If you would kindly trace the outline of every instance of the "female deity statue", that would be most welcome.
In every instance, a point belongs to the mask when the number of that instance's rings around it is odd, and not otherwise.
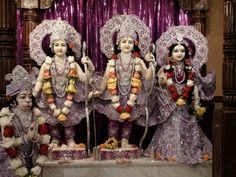
[[[45,119],[42,117],[40,112],[37,108],[33,108],[34,106],[34,99],[32,95],[32,91],[34,78],[21,66],[17,65],[13,70],[11,74],[6,75],[6,80],[12,80],[10,84],[6,88],[6,94],[9,99],[8,106],[3,108],[0,113],[0,123],[1,127],[2,137],[0,152],[1,161],[0,164],[1,169],[0,172],[0,176],[7,176],[11,177],[18,176],[22,177],[27,176],[38,176],[41,172],[41,166],[43,162],[47,160],[48,149],[48,145],[51,137],[48,134],[48,128],[45,123]]]
[[[145,103],[145,99],[143,86],[144,80],[151,80],[154,72],[154,67],[149,67],[147,68],[145,62],[140,58],[143,54],[147,53],[150,45],[150,30],[137,16],[131,15],[117,15],[108,20],[105,25],[101,29],[101,36],[100,40],[101,44],[101,51],[109,58],[103,78],[99,86],[99,90],[92,93],[94,95],[100,97],[94,105],[94,108],[99,112],[106,115],[109,119],[108,128],[109,139],[121,139],[121,147],[129,147],[129,142],[128,142],[132,127],[133,122],[142,114],[145,114],[144,107]],[[148,65],[152,65],[155,59],[152,54],[148,53],[145,58]],[[113,36],[116,31],[117,34],[116,46],[113,45]],[[121,136],[117,135],[121,126]],[[117,147],[117,143],[115,143],[113,148]]]
[[[75,132],[75,125],[80,123],[81,119],[85,117],[84,98],[85,100],[84,87],[84,83],[91,78],[94,68],[93,64],[89,58],[85,56],[81,58],[81,63],[88,65],[88,71],[84,72],[75,60],[75,57],[80,57],[81,41],[80,33],[77,33],[75,29],[65,21],[60,19],[56,20],[45,20],[39,25],[35,29],[30,35],[30,51],[31,57],[41,66],[39,74],[34,88],[33,95],[37,97],[37,104],[50,127],[50,133],[53,139],[50,146],[55,147],[59,145],[60,140],[65,140],[69,147],[78,147],[74,140]],[[46,56],[42,48],[42,42],[44,37],[50,33],[50,45],[52,53],[52,56]]]
[[[199,70],[204,62],[205,64],[207,60],[207,42],[204,36],[192,26],[175,26],[177,27],[172,27],[164,33],[162,35],[156,42],[157,48],[157,62],[162,66],[158,73],[158,80],[160,87],[157,91],[158,104],[160,113],[158,117],[159,124],[148,148],[147,153],[151,151],[155,151],[156,158],[160,160],[168,160],[181,162],[189,164],[196,164],[212,158],[212,147],[211,143],[204,134],[197,122],[199,117],[200,119],[206,110],[206,108],[200,106],[200,99],[204,100],[208,100],[212,99],[215,88],[215,73],[213,72],[208,74],[205,78],[201,76]],[[191,41],[193,49],[191,54],[188,45]],[[165,55],[169,52],[167,59],[165,61]]]

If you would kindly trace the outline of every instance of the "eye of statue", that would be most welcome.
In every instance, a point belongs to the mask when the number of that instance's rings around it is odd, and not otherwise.
[[[66,47],[66,43],[62,43],[61,46]]]
[[[174,49],[173,52],[175,53],[179,51],[178,49]]]
[[[122,43],[126,43],[127,40],[126,39],[122,39],[121,42]]]
[[[130,44],[133,44],[133,40],[128,40],[129,45]]]

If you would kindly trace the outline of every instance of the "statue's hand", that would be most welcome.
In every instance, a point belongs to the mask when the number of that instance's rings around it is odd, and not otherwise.
[[[95,70],[94,66],[92,62],[88,56],[85,56],[81,58],[81,63],[83,64],[87,64],[88,65],[88,69],[91,71],[94,71]]]
[[[158,75],[157,73],[158,79],[159,86],[160,85],[165,85],[166,83],[167,78],[167,74],[166,73],[165,74],[163,70],[159,70]]]
[[[197,111],[198,110],[200,106],[199,99],[196,99],[194,103],[194,109]]]
[[[134,61],[136,65],[140,65],[140,64],[142,60],[141,58],[137,57],[136,57]]]
[[[99,91],[93,91],[89,93],[88,98],[90,99],[95,97],[99,97],[101,94],[101,92]]]
[[[51,148],[51,149],[55,147],[58,147],[59,143],[59,140],[54,138],[53,138],[50,144],[49,143],[49,148]]]
[[[38,92],[34,90],[33,90],[32,94],[35,98],[36,97],[38,96]]]
[[[155,58],[153,54],[149,52],[149,53],[146,54],[145,59],[147,62],[155,62]]]
[[[81,63],[84,64],[88,64],[89,65],[91,61],[89,57],[87,56],[85,56],[81,58]]]
[[[165,83],[167,79],[167,78],[166,74],[161,74],[163,75],[159,75],[159,77],[158,81],[162,83]]]
[[[34,121],[32,124],[31,122],[31,124],[26,135],[28,141],[33,139],[33,138],[35,135],[35,127],[36,125]]]
[[[68,60],[70,63],[74,62],[75,58],[74,60],[74,56],[68,56]]]
[[[51,149],[59,146],[57,145],[59,144],[54,143],[50,143],[49,145],[49,149],[50,147]]]

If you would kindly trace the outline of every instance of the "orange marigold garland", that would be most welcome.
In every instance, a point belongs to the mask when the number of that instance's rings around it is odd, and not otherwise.
[[[74,96],[77,92],[77,90],[75,86],[75,82],[78,77],[78,75],[75,64],[74,57],[68,57],[68,60],[70,64],[70,68],[68,74],[67,73],[68,83],[69,83],[66,89],[67,97],[66,95],[66,100],[64,103],[64,107],[61,109],[57,107],[55,103],[55,99],[53,95],[52,82],[52,78],[51,74],[50,69],[52,62],[52,58],[48,57],[47,57],[45,61],[46,67],[45,71],[44,69],[43,80],[43,84],[42,89],[45,94],[47,98],[47,101],[51,110],[53,111],[53,115],[61,122],[65,122],[70,111],[70,109],[73,103],[72,101]]]
[[[131,115],[132,109],[136,101],[138,92],[141,90],[142,83],[141,78],[141,68],[139,63],[138,60],[141,60],[137,57],[135,57],[134,60],[135,65],[134,68],[134,72],[131,79],[131,90],[130,97],[125,106],[123,107],[120,103],[119,96],[116,94],[118,93],[117,86],[118,85],[117,76],[115,68],[115,63],[118,58],[117,55],[113,54],[111,61],[110,59],[108,64],[109,70],[107,83],[107,87],[110,92],[112,96],[112,104],[118,113],[120,113],[120,118],[124,120],[129,119]],[[137,53],[135,56],[139,56]]]

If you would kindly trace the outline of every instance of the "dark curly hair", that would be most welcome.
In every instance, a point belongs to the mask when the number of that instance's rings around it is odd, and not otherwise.
[[[184,59],[189,59],[190,57],[189,50],[187,46],[185,44],[181,43],[180,45],[182,45],[184,47],[185,51],[185,55]],[[174,47],[175,47],[180,44],[176,43],[174,44],[172,44],[169,48],[169,52],[168,56],[171,57],[172,55],[172,54]]]

